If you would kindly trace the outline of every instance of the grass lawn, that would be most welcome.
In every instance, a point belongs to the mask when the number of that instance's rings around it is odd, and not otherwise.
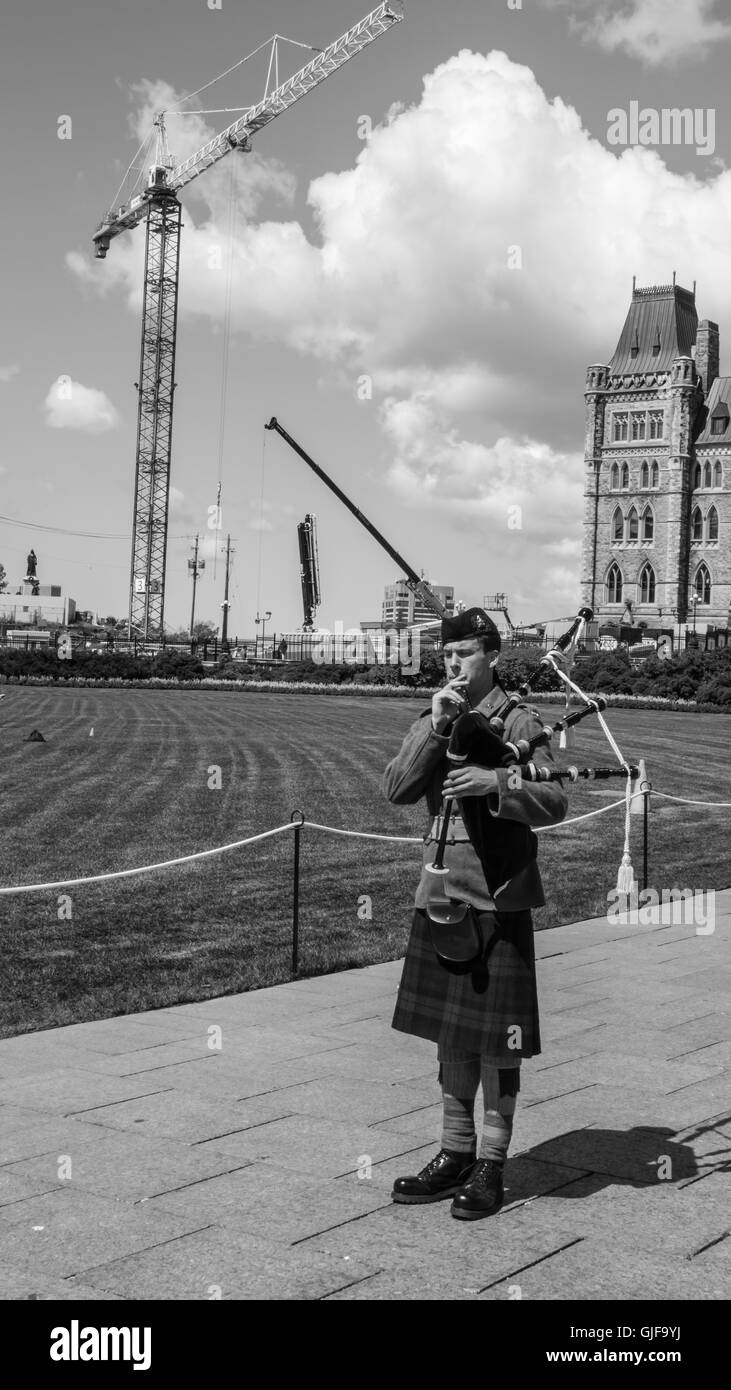
[[[380,774],[424,702],[235,692],[7,688],[1,707],[3,812],[0,884],[38,883],[133,867],[220,845],[288,821],[292,810],[333,826],[410,835],[424,831],[424,808],[390,806],[380,793]],[[131,879],[70,889],[71,919],[59,918],[59,891],[0,898],[0,932],[4,964],[0,987],[0,1034],[5,1035],[261,987],[290,977],[293,836],[285,836],[193,865]],[[405,947],[420,859],[418,846],[352,840],[305,830],[301,841],[300,974],[312,974],[400,957]],[[725,757],[731,734],[731,716],[614,710],[609,723],[628,758],[644,757],[655,788],[695,798],[731,802],[731,777]],[[537,929],[604,914],[621,855],[623,812],[616,810],[603,817],[541,834],[539,850],[548,906],[535,914]],[[650,818],[649,884],[656,888],[719,889],[731,885],[731,813],[654,800]],[[561,759],[587,765],[614,764],[600,728],[590,719],[578,730],[577,747]],[[618,799],[623,782],[570,787],[570,816]],[[641,817],[633,818],[633,862],[641,872]],[[221,790],[208,789],[209,767],[221,767]],[[361,896],[371,898],[371,920],[358,919]],[[23,742],[33,727],[45,734],[46,743]]]

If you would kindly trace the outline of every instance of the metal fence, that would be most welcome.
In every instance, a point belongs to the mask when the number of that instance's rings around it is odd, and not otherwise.
[[[73,650],[99,654],[116,653],[151,657],[174,652],[212,665],[225,658],[238,662],[244,661],[257,665],[287,662],[312,662],[323,665],[411,665],[420,653],[435,649],[434,642],[412,633],[394,630],[374,635],[368,632],[305,633],[301,632],[247,640],[232,639],[223,645],[217,636],[212,639],[180,641],[151,641],[135,636],[75,633],[73,628],[51,632],[49,642],[47,632],[31,627],[21,634],[15,628],[10,638],[7,627],[0,626],[0,647],[18,651],[56,650],[62,636],[70,635]],[[709,628],[702,634],[687,628],[679,637],[668,634],[671,654],[687,650],[719,650],[731,646],[731,628]],[[653,654],[652,637],[628,646],[612,633],[606,632],[579,645],[579,653],[594,654],[598,649],[608,653],[620,646],[632,656],[634,644],[637,648],[637,659]],[[502,639],[503,650],[528,649],[539,654],[550,649],[554,639],[510,635]]]

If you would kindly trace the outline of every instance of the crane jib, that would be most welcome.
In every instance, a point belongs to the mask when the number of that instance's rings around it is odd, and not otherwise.
[[[171,192],[180,189],[237,147],[246,149],[250,138],[341,67],[370,43],[404,19],[403,0],[386,0],[293,75],[195,153],[168,173],[162,186]],[[102,222],[92,239],[103,253],[112,238],[142,221],[156,190],[153,185],[149,190],[133,199],[131,204],[112,212]]]

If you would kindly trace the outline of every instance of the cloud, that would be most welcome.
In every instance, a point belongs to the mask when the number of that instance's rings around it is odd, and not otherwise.
[[[434,389],[453,410],[481,408],[499,431],[514,427],[517,414],[524,429],[554,428],[583,378],[585,363],[613,347],[633,270],[641,283],[667,279],[669,266],[688,282],[701,263],[717,298],[716,315],[731,299],[725,276],[726,247],[723,232],[731,202],[731,173],[705,179],[669,172],[658,152],[645,148],[611,149],[585,131],[574,108],[544,95],[531,71],[496,51],[486,56],[463,51],[426,76],[421,101],[375,130],[352,169],[314,179],[308,194],[319,233],[311,242],[297,222],[251,221],[241,189],[232,252],[232,327],[256,340],[268,339],[371,375],[380,390]],[[225,307],[229,239],[215,181],[227,160],[191,185],[205,206],[202,219],[186,211],[182,248],[185,313],[220,323]],[[75,252],[66,259],[76,275],[100,287],[119,286],[136,306],[141,291],[142,234],[119,237],[105,262],[91,264]],[[210,254],[216,247],[225,249],[223,265]],[[239,162],[239,177],[244,177],[249,156]],[[256,176],[267,186],[268,170],[268,165]]]
[[[267,340],[315,359],[337,380],[370,376],[389,455],[387,485],[416,506],[446,509],[453,528],[500,532],[500,554],[507,565],[520,558],[520,581],[542,587],[545,564],[571,569],[542,548],[581,534],[582,394],[586,364],[609,359],[616,343],[636,275],[639,284],[667,283],[674,268],[682,285],[702,274],[700,313],[722,321],[731,314],[725,229],[731,215],[731,172],[696,163],[698,174],[671,171],[657,149],[610,146],[588,133],[574,107],[543,92],[531,70],[496,50],[486,55],[463,50],[426,75],[419,101],[393,110],[365,143],[352,168],[316,177],[307,192],[316,231],[309,238],[298,221],[255,220],[256,190],[284,198],[287,186],[265,161],[253,193],[238,186],[232,239],[221,184],[228,160],[194,183],[196,208],[186,205],[181,274],[186,287],[181,332],[192,317],[220,324],[225,313],[230,246],[231,328],[255,343]],[[115,240],[100,273],[138,309],[142,272],[143,235]],[[505,507],[523,507],[523,531],[505,531]],[[67,257],[71,270],[86,283],[93,277],[86,260]],[[224,247],[223,265],[212,264],[211,247]],[[238,179],[245,178],[248,156],[238,162]]]
[[[410,511],[433,511],[446,521],[456,521],[463,536],[470,535],[469,546],[481,541],[488,555],[491,575],[503,569],[519,574],[527,563],[533,574],[550,569],[556,557],[572,560],[578,552],[580,543],[565,539],[567,531],[580,532],[583,503],[583,454],[554,451],[549,445],[530,438],[501,437],[491,446],[464,439],[429,397],[423,393],[404,400],[388,399],[382,410],[382,425],[393,447],[393,460],[386,480]],[[577,570],[553,566],[553,597],[575,600],[578,594]]]
[[[116,409],[103,391],[83,385],[66,376],[61,376],[50,386],[43,406],[48,427],[59,429],[73,429],[92,434],[98,434],[117,428],[121,419]]]
[[[168,512],[169,528],[171,533],[183,530],[187,533],[194,534],[196,525],[200,525],[200,517],[196,515],[185,494],[181,489],[170,483],[169,494],[169,508]],[[179,533],[175,538],[180,539]]]
[[[649,66],[672,65],[690,60],[704,58],[714,44],[731,38],[731,26],[718,17],[718,0],[627,0],[618,12],[617,0],[598,0],[543,0],[550,7],[572,7],[571,28],[587,41],[594,42],[609,53],[621,50]]]
[[[0,367],[0,382],[4,383],[8,383],[17,376],[20,370],[19,364],[12,364]]]

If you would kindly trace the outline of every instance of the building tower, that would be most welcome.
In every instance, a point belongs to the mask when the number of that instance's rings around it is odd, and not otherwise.
[[[719,326],[707,320],[698,323],[694,291],[685,290],[674,282],[670,285],[633,289],[631,304],[611,362],[589,366],[586,379],[585,500],[581,600],[593,608],[599,622],[681,630],[691,624],[702,632],[711,626],[728,627],[731,596],[731,432],[729,416],[731,378],[719,378]]]

